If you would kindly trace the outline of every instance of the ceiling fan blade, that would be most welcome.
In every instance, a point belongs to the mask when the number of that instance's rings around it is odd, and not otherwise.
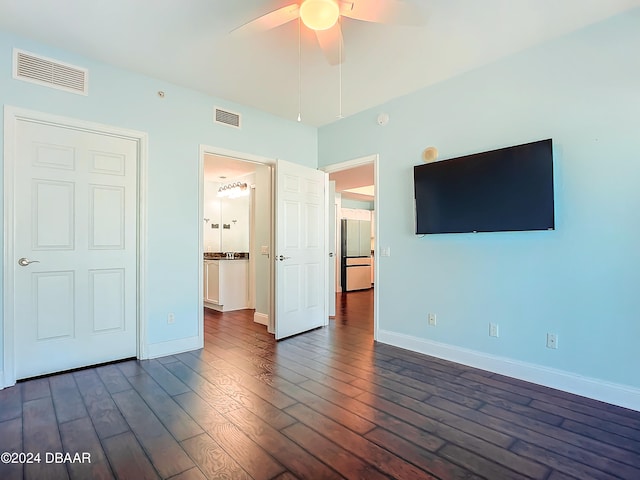
[[[329,29],[316,31],[316,36],[320,46],[329,64],[333,65],[337,65],[343,62],[345,58],[344,51],[344,46],[342,32],[339,21],[334,26]]]
[[[416,26],[424,24],[424,15],[421,9],[417,5],[399,0],[353,0],[341,2],[341,15],[354,19],[368,22],[394,24]]]
[[[231,34],[236,35],[244,35],[257,33],[272,29],[282,25],[299,17],[299,5],[294,3],[278,9],[257,18],[231,31]]]

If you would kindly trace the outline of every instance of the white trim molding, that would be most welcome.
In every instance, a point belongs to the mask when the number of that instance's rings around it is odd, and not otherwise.
[[[378,153],[346,161],[328,165],[318,168],[327,173],[332,173],[336,172],[350,169],[364,165],[371,164],[375,164],[378,159]]]
[[[507,376],[525,381],[627,408],[640,411],[640,389],[580,375],[574,373],[484,353],[382,329],[378,331],[377,340],[383,343],[476,368]]]
[[[254,322],[262,325],[267,326],[269,325],[269,317],[267,314],[261,313],[256,311],[255,313],[254,311]]]

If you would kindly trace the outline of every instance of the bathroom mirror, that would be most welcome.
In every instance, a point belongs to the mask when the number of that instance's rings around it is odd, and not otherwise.
[[[249,252],[249,226],[250,196],[246,195],[233,198],[225,197],[218,197],[217,192],[222,184],[214,182],[205,182],[204,201],[204,252]]]

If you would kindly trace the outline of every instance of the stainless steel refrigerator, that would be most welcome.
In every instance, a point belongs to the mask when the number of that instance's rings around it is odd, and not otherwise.
[[[371,221],[362,220],[342,219],[341,224],[341,236],[342,254],[341,271],[342,287],[343,291],[349,291],[366,289],[371,288],[371,270],[372,266],[371,249]]]

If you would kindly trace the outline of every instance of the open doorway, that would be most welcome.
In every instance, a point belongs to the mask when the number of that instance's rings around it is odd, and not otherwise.
[[[253,320],[269,328],[271,275],[269,261],[271,246],[272,166],[264,163],[223,155],[205,152],[202,156],[203,172],[202,199],[203,293],[203,304],[205,308],[220,312],[228,312],[240,310],[253,310]]]
[[[199,216],[200,230],[200,269],[203,281],[200,291],[202,305],[222,312],[255,308],[254,321],[267,325],[267,330],[280,340],[328,324],[327,305],[328,298],[326,270],[328,252],[326,230],[327,174],[317,169],[281,160],[272,160],[201,146],[201,171]],[[217,192],[224,193],[230,190],[249,192],[249,246],[246,252],[246,236],[240,249],[226,244],[227,231],[241,228],[241,215],[226,216]],[[236,305],[231,296],[223,298],[227,286],[235,291],[247,292]],[[223,278],[223,268],[246,278],[246,288],[239,284],[238,277]],[[205,166],[210,164],[212,168],[208,171],[210,182],[205,181]],[[204,207],[211,197],[215,205]],[[216,233],[205,238],[205,233],[212,230]],[[240,262],[246,262],[246,267],[239,267]],[[200,322],[204,323],[204,307]],[[205,196],[205,186],[211,193]],[[229,169],[225,175],[223,168]]]
[[[367,298],[372,302],[373,320],[372,330],[375,338],[377,330],[377,293],[375,286],[377,273],[376,242],[378,229],[376,184],[378,155],[374,155],[323,167],[323,170],[328,173],[330,182],[335,182],[335,236],[333,240],[336,249],[335,268],[335,277],[336,309],[344,308],[350,297],[358,297],[358,303]]]

